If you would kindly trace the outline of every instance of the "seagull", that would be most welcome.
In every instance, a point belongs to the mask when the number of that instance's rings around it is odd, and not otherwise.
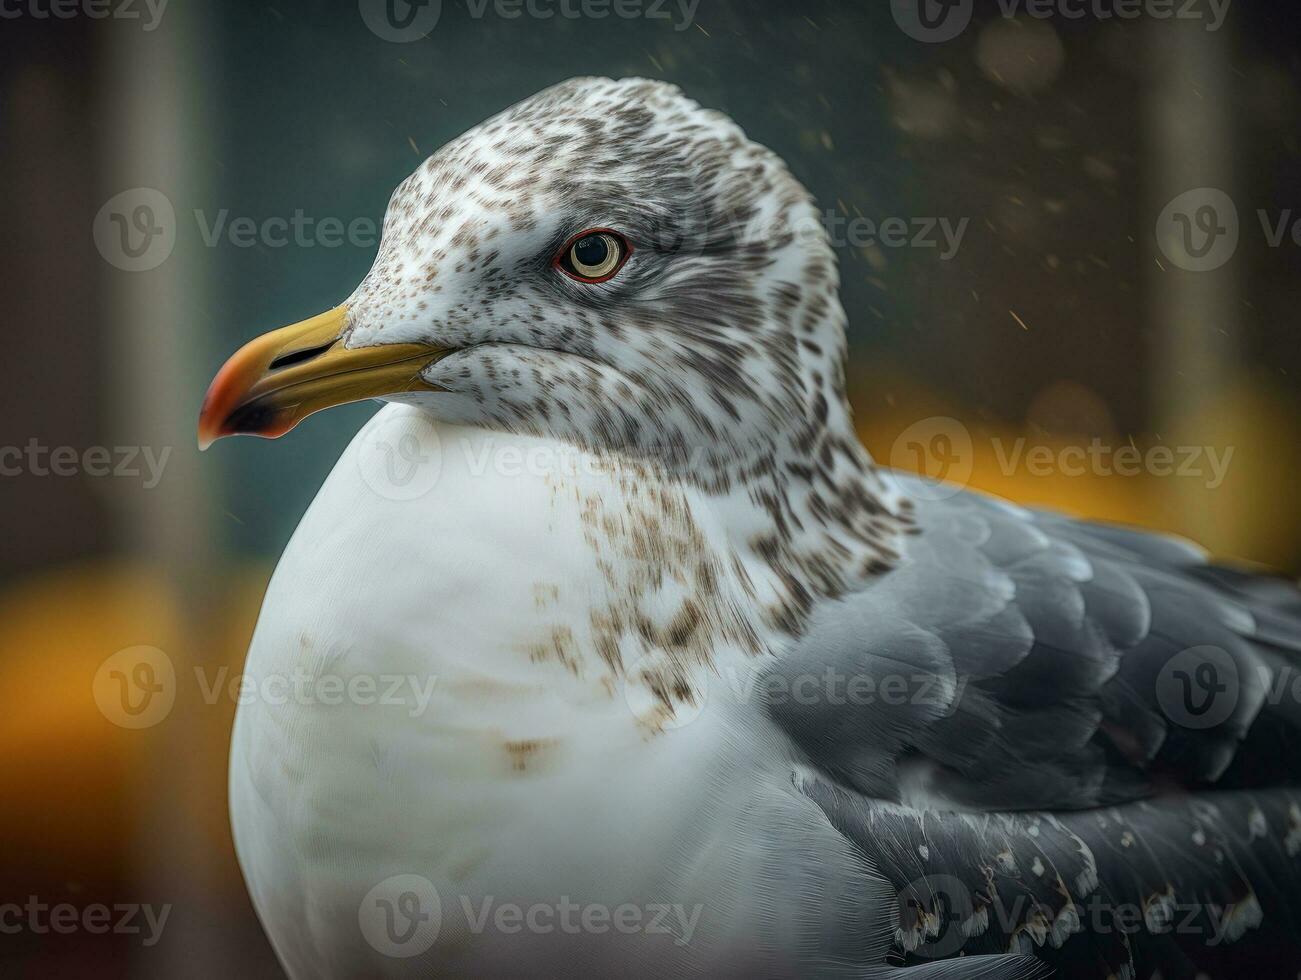
[[[231,434],[279,437],[316,410],[367,398],[386,402],[350,443],[304,516],[271,578],[247,658],[230,759],[230,808],[238,858],[261,923],[289,977],[570,977],[1083,978],[1290,977],[1301,968],[1301,684],[1301,597],[1290,583],[1220,564],[1180,539],[1038,511],[877,466],[857,441],[845,392],[846,333],[836,261],[810,196],[778,157],[668,83],[579,77],[540,92],[446,144],[395,189],[374,266],[344,303],[250,342],[219,370],[200,410],[200,445]]]

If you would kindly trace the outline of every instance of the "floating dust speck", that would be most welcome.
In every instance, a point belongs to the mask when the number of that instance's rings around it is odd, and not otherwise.
[[[1115,180],[1118,172],[1114,166],[1097,156],[1087,156],[1083,162],[1083,168],[1086,175],[1096,180],[1109,181]]]
[[[995,18],[981,33],[977,43],[976,61],[983,73],[998,85],[1022,95],[1033,93],[1047,88],[1059,77],[1065,61],[1065,49],[1056,31],[1051,25],[1039,20]]]

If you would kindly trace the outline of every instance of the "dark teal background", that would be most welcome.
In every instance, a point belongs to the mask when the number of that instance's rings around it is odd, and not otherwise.
[[[223,4],[210,9],[211,42],[202,53],[210,78],[206,111],[214,124],[210,190],[193,206],[255,217],[306,215],[379,221],[392,188],[441,144],[536,90],[576,74],[643,75],[672,80],[701,103],[730,113],[755,139],[781,154],[823,207],[848,217],[945,216],[971,220],[961,253],[946,263],[931,250],[888,249],[875,267],[859,249],[840,246],[844,300],[851,321],[851,389],[860,418],[891,411],[893,395],[881,382],[900,375],[946,393],[971,418],[1019,424],[1043,380],[1065,376],[1097,392],[1124,433],[1150,428],[1153,396],[1144,286],[1152,261],[1150,207],[1145,200],[1144,60],[1153,39],[1131,21],[1053,20],[1066,60],[1052,85],[1030,95],[1009,91],[977,67],[980,28],[997,17],[997,3],[978,4],[976,21],[961,38],[942,45],[919,44],[898,31],[886,2],[737,2],[702,0],[688,29],[653,19],[504,19],[491,11],[476,19],[462,0],[445,0],[436,28],[421,41],[395,45],[373,35],[350,3]],[[209,311],[208,347],[197,353],[212,371],[239,342],[265,329],[317,312],[343,299],[370,266],[369,248],[222,247],[210,256],[221,307]],[[239,439],[216,446],[231,512],[228,540],[239,551],[275,555],[338,452],[373,406],[353,406],[315,417],[275,445]],[[1280,328],[1297,296],[1280,274],[1296,270],[1298,258],[1257,250],[1248,290],[1258,301],[1242,326],[1248,353],[1264,365],[1301,370],[1295,331]],[[1296,187],[1295,128],[1253,126],[1246,108],[1240,134],[1251,198],[1284,202]],[[1285,60],[1292,7],[1239,4],[1231,43],[1244,59]],[[947,91],[953,115],[941,137],[920,134],[908,121],[936,91]],[[1019,330],[1009,309],[1034,329]],[[1049,200],[1065,210],[1046,214]]]

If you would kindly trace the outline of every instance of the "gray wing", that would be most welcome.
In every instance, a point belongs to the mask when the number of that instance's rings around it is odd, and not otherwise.
[[[1067,976],[1223,975],[1222,970],[1295,978],[1301,965],[1301,802],[1296,750],[1301,748],[1301,602],[1294,587],[1207,564],[1201,551],[1180,540],[1025,510],[972,493],[927,502],[933,488],[916,493],[917,527],[902,564],[868,589],[816,610],[811,631],[765,682],[769,711],[807,758],[811,773],[801,788],[900,891],[896,953],[904,963],[970,953],[1035,952]],[[784,697],[813,676],[835,697]]]

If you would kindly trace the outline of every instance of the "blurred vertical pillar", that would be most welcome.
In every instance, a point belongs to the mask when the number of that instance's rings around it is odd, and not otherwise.
[[[200,771],[206,719],[200,699],[194,696],[194,666],[202,663],[221,600],[209,489],[195,446],[195,419],[205,379],[199,376],[201,330],[208,305],[206,260],[189,216],[205,182],[197,166],[208,159],[204,59],[208,45],[206,4],[173,4],[150,31],[137,20],[105,21],[99,92],[104,153],[102,199],[139,187],[160,191],[175,208],[176,247],[156,269],[128,272],[106,263],[107,324],[103,356],[109,380],[103,428],[108,445],[151,446],[156,453],[170,450],[162,480],[151,490],[123,486],[113,498],[120,551],[147,564],[172,589],[177,623],[161,637],[141,637],[140,642],[163,647],[174,663],[178,685],[177,703],[164,724],[135,734],[147,739],[146,766],[134,773],[135,885],[138,900],[173,906],[159,945],[136,951],[131,974],[144,977],[225,976],[233,972],[231,943],[223,940],[223,900],[229,905],[229,889],[220,887],[222,852],[195,811],[218,802],[203,797]]]
[[[94,290],[100,262],[86,238],[87,214],[94,215],[96,189],[86,178],[91,168],[68,134],[87,132],[91,123],[86,96],[95,83],[89,64],[94,34],[84,22],[61,24],[59,45],[39,43],[44,24],[30,19],[3,19],[0,35],[0,203],[0,273],[9,336],[20,341],[6,345],[0,399],[0,441],[21,447],[33,436],[46,445],[90,445],[98,440],[98,426],[91,408],[100,398],[100,357],[85,335],[94,331],[98,309]],[[106,522],[89,480],[49,479],[33,473],[15,476],[7,465],[0,479],[0,514],[5,515],[4,544],[0,551],[0,581],[7,585],[25,573],[39,572],[104,551]]]
[[[1222,451],[1233,444],[1236,420],[1228,417],[1232,386],[1240,377],[1239,316],[1239,256],[1214,271],[1192,272],[1175,267],[1157,248],[1154,234],[1146,237],[1152,248],[1150,307],[1153,336],[1153,426],[1166,446],[1213,446]],[[1234,152],[1236,140],[1233,106],[1232,19],[1230,15],[1216,32],[1207,29],[1207,20],[1181,17],[1149,21],[1147,45],[1152,71],[1146,114],[1148,176],[1147,201],[1148,229],[1177,196],[1198,188],[1217,188],[1237,201]],[[1208,488],[1203,479],[1177,478],[1160,481],[1163,506],[1169,502],[1168,527],[1194,537],[1215,550],[1235,550],[1232,493]]]

